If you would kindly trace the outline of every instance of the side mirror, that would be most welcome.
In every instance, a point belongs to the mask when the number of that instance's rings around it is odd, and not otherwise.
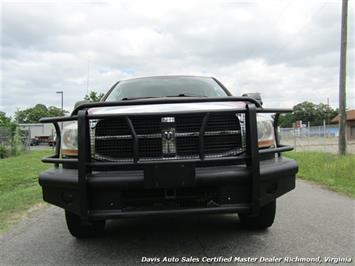
[[[262,97],[261,99],[261,94],[257,92],[255,93],[246,93],[241,96],[246,97],[252,98],[259,102],[261,106],[262,104],[263,106]]]
[[[74,110],[75,109],[79,106],[81,105],[90,103],[90,101],[86,100],[83,100],[76,102],[74,106]]]

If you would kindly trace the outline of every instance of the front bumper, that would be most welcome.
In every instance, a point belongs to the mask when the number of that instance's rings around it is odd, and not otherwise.
[[[295,161],[281,157],[260,161],[259,191],[252,191],[252,169],[244,165],[232,165],[201,167],[196,167],[194,173],[194,182],[185,186],[147,188],[147,184],[144,170],[109,171],[95,172],[88,175],[86,180],[87,192],[85,205],[88,205],[88,219],[105,219],[146,215],[204,213],[217,213],[250,212],[252,206],[251,202],[254,197],[253,193],[257,193],[259,208],[291,190],[295,187],[295,178],[298,168]],[[42,187],[44,200],[72,212],[80,215],[80,207],[84,199],[80,196],[78,171],[73,169],[56,168],[40,173],[39,182]],[[192,204],[182,204],[183,199],[195,196],[199,198],[206,197],[206,201],[199,200],[200,205]],[[136,195],[134,207],[123,203],[128,195]],[[207,191],[214,195],[212,200],[208,200]],[[162,204],[149,205],[156,199]]]

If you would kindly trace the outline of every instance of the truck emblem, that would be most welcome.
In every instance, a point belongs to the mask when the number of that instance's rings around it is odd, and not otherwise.
[[[163,134],[165,139],[167,140],[171,140],[173,137],[173,131],[165,131]]]
[[[176,126],[174,117],[162,117],[161,120],[161,125],[162,145],[162,153],[164,157],[174,157],[176,154],[176,138],[175,133],[176,131],[175,126]]]

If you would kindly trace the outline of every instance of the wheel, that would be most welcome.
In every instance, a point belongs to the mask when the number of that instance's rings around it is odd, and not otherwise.
[[[276,200],[275,200],[270,203],[262,207],[261,207],[259,215],[255,216],[252,216],[248,214],[239,214],[240,221],[243,226],[249,229],[265,229],[273,224],[275,216],[276,210]]]
[[[76,237],[77,238],[85,238],[97,236],[103,234],[105,225],[105,220],[95,221],[84,222],[81,218],[81,217],[75,214],[68,211],[65,211],[66,222],[67,224],[68,229],[72,236]]]

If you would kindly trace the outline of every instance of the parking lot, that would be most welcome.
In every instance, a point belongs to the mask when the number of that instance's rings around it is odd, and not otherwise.
[[[41,150],[46,150],[50,149],[54,150],[54,147],[52,147],[47,144],[39,144],[41,145],[32,146],[28,146],[28,150],[32,151]]]

